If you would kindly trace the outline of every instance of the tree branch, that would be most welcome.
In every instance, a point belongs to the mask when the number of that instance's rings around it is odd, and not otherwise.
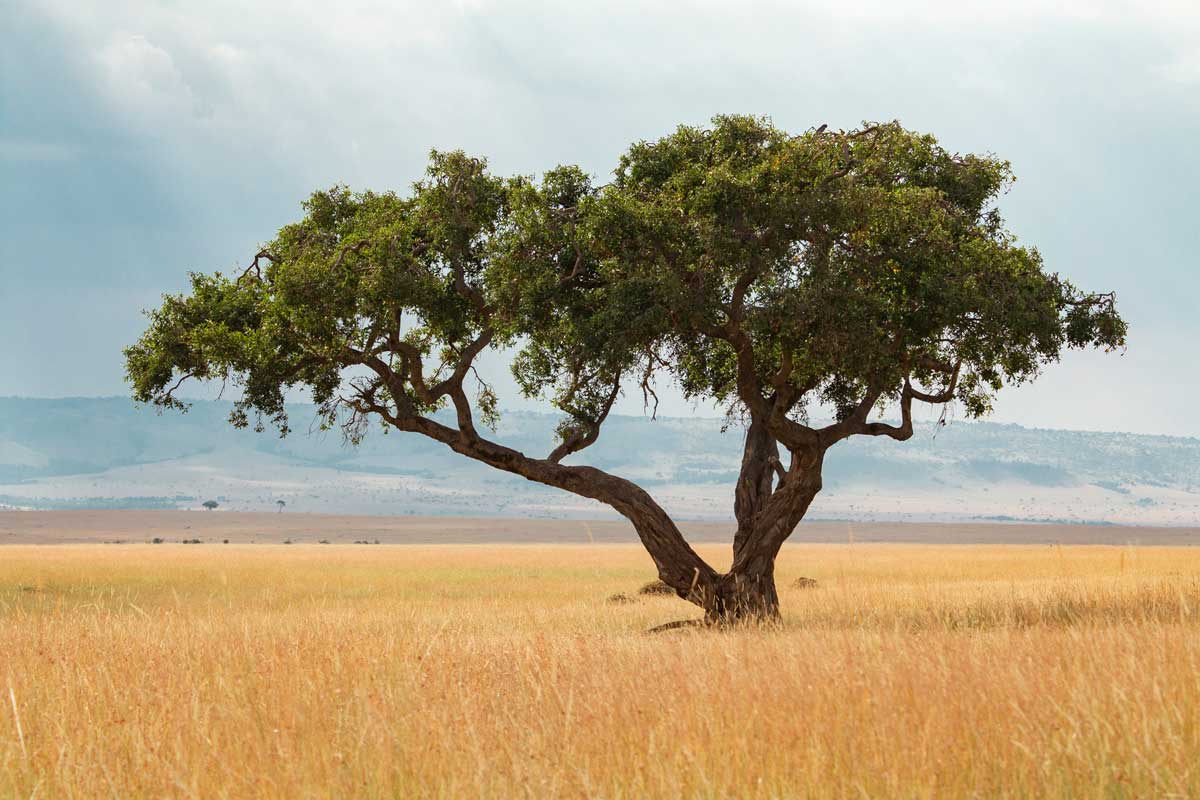
[[[1108,292],[1106,293],[1092,293],[1081,298],[1077,299],[1071,299],[1065,298],[1061,301],[1066,305],[1076,307],[1092,307],[1100,305],[1112,308],[1115,303],[1115,292]]]
[[[858,139],[874,133],[879,126],[870,126],[859,131],[848,134],[843,131],[834,134],[839,140],[843,165],[825,178],[823,182],[828,183],[846,176],[852,170],[856,163],[853,159],[849,144],[850,140]]]
[[[621,376],[619,375],[614,379],[611,391],[605,399],[599,414],[595,420],[586,421],[586,427],[576,428],[570,436],[556,447],[546,459],[552,463],[557,464],[566,456],[591,446],[598,439],[601,426],[606,419],[619,393]]]
[[[778,455],[773,455],[768,459],[768,463],[774,471],[778,479],[777,489],[782,485],[787,477],[787,473],[783,466],[781,461]]]
[[[531,458],[518,451],[490,441],[474,432],[452,429],[424,416],[396,414],[374,399],[360,398],[363,408],[377,414],[398,430],[419,433],[440,442],[456,452],[501,470],[607,504],[631,521],[644,545],[656,564],[660,578],[674,588],[679,596],[707,609],[716,599],[715,588],[720,576],[688,544],[670,517],[642,488],[624,479],[590,466],[565,466],[552,461]]]
[[[899,427],[882,423],[865,423],[852,432],[875,436],[885,435],[902,442],[912,437],[913,431],[911,408],[914,399],[931,404],[943,404],[953,400],[961,368],[961,360],[959,360],[952,369],[947,387],[939,393],[929,393],[919,390],[912,386],[911,379],[906,376],[901,396],[901,408],[902,420]]]
[[[462,383],[473,364],[474,359],[491,343],[494,333],[491,328],[485,328],[459,355],[458,362],[451,375],[434,386],[429,392],[435,400],[449,393],[453,387],[461,387]]]
[[[351,253],[358,254],[370,244],[369,240],[364,239],[356,243],[342,247],[338,252],[332,265],[332,270],[336,270],[340,268],[346,256]]]
[[[490,309],[480,292],[466,281],[465,268],[460,259],[452,259],[451,266],[454,277],[456,291],[471,303],[478,313],[486,320],[490,315]]]
[[[265,259],[277,264],[278,259],[271,254],[265,249],[261,249],[254,257],[251,263],[241,274],[235,283],[239,283],[248,276],[252,269],[255,274],[255,278],[260,281],[262,280],[261,268],[259,263],[261,259]]]
[[[581,274],[583,265],[584,257],[582,250],[576,244],[574,246],[576,257],[573,267],[569,274],[560,277],[558,284],[560,288],[564,287]]]

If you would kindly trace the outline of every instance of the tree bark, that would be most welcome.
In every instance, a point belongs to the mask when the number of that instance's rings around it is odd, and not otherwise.
[[[800,522],[822,487],[823,450],[815,449],[794,454],[793,465],[777,489],[763,502],[746,529],[739,523],[739,535],[735,540],[733,563],[729,572],[719,577],[713,601],[706,606],[706,617],[713,623],[750,621],[769,622],[779,619],[779,602],[775,579],[775,561],[782,545]]]
[[[776,475],[773,464],[778,462],[779,452],[777,443],[771,436],[765,423],[754,418],[747,430],[745,439],[743,457],[737,485],[735,489],[734,509],[737,526],[734,541],[735,552],[751,534],[755,518],[763,505],[771,496]]]
[[[774,577],[774,560],[766,560],[759,565],[758,571],[752,573],[744,571],[738,572],[731,571],[719,577],[712,602],[706,607],[706,621],[711,624],[727,624],[747,622],[769,623],[779,620],[779,600]]]

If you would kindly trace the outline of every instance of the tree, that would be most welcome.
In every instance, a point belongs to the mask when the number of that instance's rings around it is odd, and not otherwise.
[[[406,196],[334,188],[311,195],[301,221],[284,227],[239,276],[193,274],[190,295],[166,296],[140,341],[125,351],[134,398],[169,408],[185,407],[175,394],[185,379],[235,381],[242,390],[230,420],[237,426],[274,424],[286,436],[285,392],[297,386],[310,389],[326,426],[340,425],[350,441],[361,439],[370,421],[425,436],[498,469],[606,503],[631,521],[663,580],[713,622],[776,617],[775,557],[820,490],[823,458],[830,448],[852,436],[912,437],[912,403],[959,404],[971,418],[984,415],[1000,387],[1029,380],[1068,347],[1123,348],[1126,329],[1111,295],[1086,293],[1044,267],[1037,250],[1019,246],[993,204],[1012,179],[1008,163],[989,156],[957,155],[893,122],[833,133],[823,126],[794,137],[761,118],[730,116],[629,148],[608,185],[596,187],[578,167],[557,167],[539,179],[493,177],[483,161],[458,152],[432,154],[426,177]],[[667,513],[639,485],[591,466],[565,463],[594,442],[621,391],[639,391],[648,407],[656,406],[655,379],[674,378],[689,397],[717,399],[744,428],[744,452],[733,503],[737,526],[731,570],[719,573],[691,548]],[[476,420],[495,429],[497,397],[474,373],[474,361],[488,348],[513,355],[513,371],[524,394],[549,399],[564,415],[547,455],[525,454],[490,439]],[[814,405],[833,410],[834,421],[818,426],[807,416]],[[875,419],[890,408],[898,423]],[[434,415],[448,406],[455,422]]]
[[[206,510],[211,511],[216,509],[219,505],[218,501],[212,500],[206,500],[202,505]]]
[[[281,513],[286,504],[284,500],[281,499],[276,501],[276,504],[278,508],[278,512]]]

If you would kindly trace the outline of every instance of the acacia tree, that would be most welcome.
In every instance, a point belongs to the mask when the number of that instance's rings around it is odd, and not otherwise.
[[[930,137],[889,122],[840,133],[818,128],[794,137],[761,118],[730,116],[628,149],[609,184],[596,187],[578,167],[557,167],[539,179],[493,177],[483,161],[458,152],[432,154],[426,177],[406,196],[336,188],[311,195],[302,221],[284,227],[241,275],[193,274],[190,295],[166,296],[140,341],[125,352],[135,399],[181,409],[176,393],[185,379],[235,381],[242,389],[231,422],[289,431],[283,397],[296,386],[310,389],[326,426],[340,425],[357,442],[371,420],[437,440],[457,452],[518,476],[606,503],[631,521],[663,580],[713,622],[778,616],[775,557],[820,490],[822,465],[827,450],[850,436],[912,437],[912,403],[960,403],[968,417],[984,415],[1001,386],[1029,380],[1068,347],[1122,348],[1126,331],[1111,294],[1083,293],[1008,234],[993,203],[1012,179],[1008,163],[991,157],[949,153]],[[737,524],[730,571],[721,574],[695,553],[663,508],[639,485],[594,467],[566,462],[593,443],[619,394],[630,389],[655,404],[654,380],[673,377],[689,397],[717,399],[744,425],[744,451],[733,503]],[[524,394],[548,399],[565,415],[545,454],[525,454],[490,439],[479,423],[495,428],[497,397],[474,373],[474,363],[488,348],[513,355],[513,371]],[[807,410],[819,404],[835,412],[829,424],[812,424]],[[453,425],[434,416],[443,407],[453,408]],[[899,423],[873,419],[891,407]]]

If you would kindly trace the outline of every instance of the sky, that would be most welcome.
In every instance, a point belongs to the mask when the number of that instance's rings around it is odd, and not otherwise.
[[[1025,426],[1200,436],[1200,375],[1194,350],[1200,339],[1200,223],[1200,3],[1188,2],[806,2],[537,3],[460,0],[456,2],[84,2],[7,0],[0,33],[0,396],[125,395],[121,352],[144,328],[143,310],[186,285],[186,273],[246,265],[260,243],[299,214],[299,202],[315,189],[345,182],[355,189],[404,190],[422,173],[429,148],[460,148],[486,157],[495,172],[531,174],[572,162],[605,179],[626,146],[723,113],[759,113],[796,132],[821,124],[848,129],[864,120],[891,120],[934,134],[953,151],[993,153],[1011,161],[1018,180],[999,205],[1013,233],[1041,250],[1047,265],[1087,289],[1114,290],[1131,329],[1125,354],[1071,353],[1034,383],[1002,392],[993,419]],[[524,407],[499,358],[486,365],[507,407]],[[714,414],[665,390],[661,414]],[[642,414],[640,391],[623,400],[617,411]]]

